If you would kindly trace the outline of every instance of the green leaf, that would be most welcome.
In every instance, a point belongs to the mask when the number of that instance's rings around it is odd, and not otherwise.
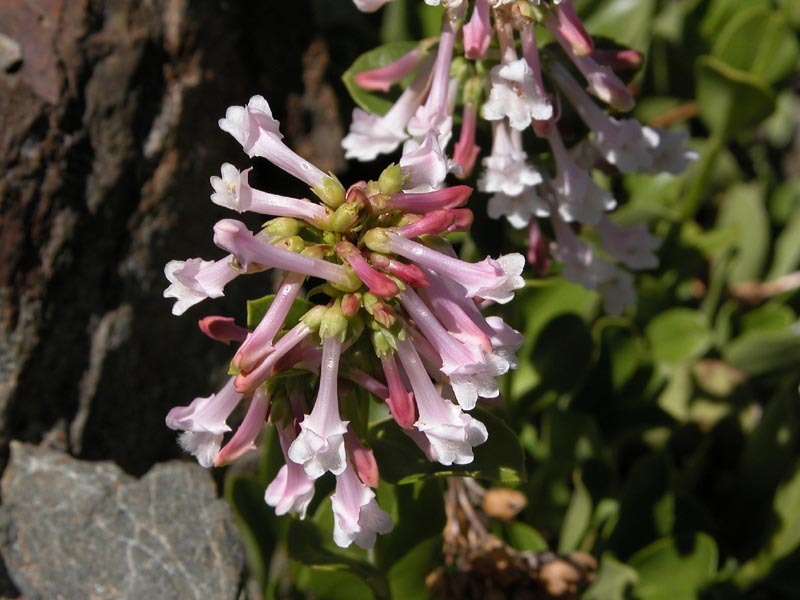
[[[609,552],[604,552],[601,558],[599,570],[593,583],[584,593],[583,600],[626,600],[630,597],[629,592],[639,581],[637,571],[626,564],[619,561]]]
[[[521,551],[527,551],[537,553],[547,551],[549,547],[546,541],[538,531],[533,527],[525,523],[519,522],[509,522],[504,525],[505,534],[509,544],[514,548]]]
[[[581,479],[580,475],[576,473],[573,478],[574,484],[574,490],[564,518],[559,540],[558,553],[565,554],[577,550],[586,533],[591,520],[593,505],[591,496]]]
[[[741,320],[741,326],[744,331],[768,330],[775,331],[783,331],[796,321],[796,316],[793,310],[787,305],[773,301],[752,310],[743,316]]]
[[[368,112],[383,115],[391,108],[393,102],[381,95],[360,88],[355,82],[355,77],[358,73],[378,68],[389,64],[397,60],[418,46],[420,42],[412,41],[403,41],[385,44],[371,50],[358,57],[350,67],[342,76],[342,80],[352,99],[363,109]]]
[[[656,4],[654,0],[639,0],[635,2],[628,0],[604,0],[598,4],[584,22],[587,29],[593,36],[600,36],[607,37],[624,46],[630,47],[644,52],[648,49],[651,38],[653,17]],[[620,23],[624,23],[625,27],[620,27]]]
[[[248,567],[263,589],[266,585],[272,555],[275,548],[276,534],[274,527],[275,519],[274,511],[264,503],[264,484],[256,478],[242,474],[230,474],[226,477],[224,495],[233,512],[244,542]]]
[[[758,6],[750,6],[745,9],[737,12],[715,39],[711,54],[734,68],[748,72],[771,84],[785,77],[796,68],[800,49],[795,32],[788,27],[783,16],[770,8]]]
[[[711,0],[710,4],[705,13],[701,26],[701,32],[707,39],[712,40],[716,38],[727,24],[733,18],[739,13],[751,7],[758,7],[767,9],[771,8],[771,4],[770,0]]]
[[[442,538],[438,535],[417,545],[401,559],[394,564],[388,573],[388,578],[392,597],[398,600],[405,599],[424,599],[430,597],[425,582],[426,576],[434,570],[442,561]],[[406,527],[412,524],[406,523]]]
[[[741,586],[747,586],[768,574],[779,560],[796,551],[800,545],[800,513],[798,509],[800,505],[800,463],[795,469],[794,474],[778,488],[774,498],[773,506],[775,530],[769,541],[761,550],[758,555],[743,565],[735,577],[736,583]]]
[[[474,460],[471,464],[445,466],[427,459],[413,441],[403,433],[393,421],[385,421],[372,428],[370,434],[372,448],[381,467],[381,478],[390,483],[405,484],[414,482],[430,476],[442,477],[456,475],[480,478],[507,485],[517,484],[525,480],[525,472],[523,451],[516,436],[502,420],[480,409],[469,412],[472,416],[482,422],[487,427],[488,441],[474,448]]]
[[[704,314],[698,311],[686,308],[672,308],[658,315],[649,323],[646,329],[646,336],[650,345],[654,360],[669,364],[676,364],[692,360],[701,356],[711,347],[712,335],[707,319]]]
[[[760,375],[781,369],[796,368],[800,361],[800,331],[788,328],[783,331],[753,331],[744,333],[723,348],[723,355],[726,361],[751,376]]]
[[[718,555],[716,543],[709,535],[699,533],[692,537],[668,537],[657,540],[632,556],[628,563],[638,574],[639,582],[635,587],[636,597],[640,600],[686,600],[699,599],[701,590],[711,582],[716,572]]]
[[[736,249],[736,255],[732,260],[728,273],[730,282],[735,283],[760,279],[769,252],[770,238],[770,230],[769,219],[765,205],[765,198],[763,185],[755,183],[733,185],[726,194],[719,214],[717,228],[737,227],[739,234]]]
[[[561,392],[569,392],[582,382],[579,374],[588,373],[593,359],[593,338],[584,320],[574,314],[561,314],[552,319],[537,336],[530,360],[539,377],[539,385]],[[570,361],[564,361],[564,356],[570,356]]]
[[[774,245],[774,256],[772,264],[765,279],[769,281],[788,274],[792,273],[800,267],[800,206],[793,213],[787,224],[778,236]]]
[[[385,576],[374,567],[367,562],[347,555],[342,549],[332,549],[328,531],[324,534],[319,526],[315,522],[293,519],[290,524],[287,536],[287,548],[291,558],[311,567],[324,570],[343,571],[353,574],[367,583],[377,598],[389,598],[389,593],[388,583]],[[330,512],[330,501],[325,501],[320,507],[320,511]]]
[[[376,597],[371,589],[358,575],[342,570],[333,570],[311,569],[309,577],[308,585],[313,595],[314,600],[372,600]]]
[[[247,301],[247,328],[254,329],[261,321],[274,300],[275,296],[274,293],[261,298]],[[297,298],[292,305],[288,313],[285,321],[284,328],[290,328],[297,324],[303,315],[314,306],[311,302],[301,298]]]
[[[696,60],[695,71],[697,86],[697,98],[701,116],[716,136],[726,139],[741,131],[749,130],[769,116],[775,110],[775,92],[758,77],[751,74],[734,68],[714,56],[701,56]]]

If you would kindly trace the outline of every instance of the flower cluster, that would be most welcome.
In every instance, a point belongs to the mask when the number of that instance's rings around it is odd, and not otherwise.
[[[549,269],[551,255],[563,264],[564,277],[602,294],[607,312],[616,314],[635,301],[631,271],[656,267],[658,240],[642,225],[624,228],[611,222],[606,213],[616,207],[618,201],[591,176],[592,167],[623,173],[680,173],[695,155],[684,148],[686,133],[645,126],[635,119],[613,117],[596,102],[604,104],[613,112],[629,112],[635,101],[616,71],[638,69],[642,57],[633,50],[598,50],[569,0],[425,0],[430,5],[444,5],[445,15],[435,56],[427,56],[433,44],[429,39],[395,62],[355,76],[355,83],[366,90],[386,91],[411,75],[412,81],[389,111],[381,116],[356,108],[349,135],[342,141],[347,157],[366,161],[403,146],[401,165],[426,164],[427,175],[414,183],[435,190],[450,173],[465,179],[473,170],[481,149],[475,144],[478,115],[492,125],[492,150],[483,160],[477,188],[490,195],[487,208],[490,218],[506,218],[513,228],[528,230],[529,245],[528,260],[540,274]],[[563,103],[570,104],[589,132],[585,139],[569,148],[560,129]],[[522,133],[529,130],[551,149],[552,169],[533,165],[523,147]],[[545,27],[556,41],[542,52],[537,45],[537,27]],[[460,103],[462,109],[460,135],[449,152],[455,110]],[[361,10],[375,11],[389,0],[354,0]],[[554,239],[548,243],[538,219],[549,219]]]
[[[231,377],[218,393],[170,410],[167,426],[182,432],[179,443],[204,466],[224,465],[253,450],[266,420],[275,426],[286,463],[266,490],[265,499],[280,515],[293,512],[303,518],[314,494],[315,480],[329,471],[337,478],[332,503],[335,520],[334,541],[341,546],[372,547],[377,534],[391,530],[392,520],[376,503],[374,491],[379,475],[376,459],[364,443],[369,407],[355,400],[358,387],[386,406],[391,417],[429,459],[445,465],[472,463],[474,448],[488,440],[485,425],[468,414],[480,398],[499,397],[496,377],[516,366],[515,354],[523,339],[498,317],[483,317],[476,301],[508,302],[522,285],[523,256],[509,255],[470,264],[458,259],[445,234],[469,227],[473,214],[463,206],[472,191],[467,185],[419,191],[420,183],[429,177],[425,164],[412,161],[386,168],[377,180],[352,184],[348,189],[286,147],[266,99],[255,95],[246,106],[231,107],[219,123],[251,157],[263,157],[306,184],[321,202],[266,193],[250,186],[247,172],[224,163],[220,177],[212,177],[212,202],[237,212],[251,212],[271,217],[258,232],[250,231],[242,221],[224,218],[214,226],[214,243],[227,254],[214,262],[197,258],[170,262],[164,270],[171,284],[163,294],[176,300],[172,311],[177,315],[204,299],[223,296],[225,286],[239,276],[271,271],[279,274],[276,294],[256,303],[264,314],[248,329],[221,315],[201,319],[201,330],[216,341],[239,343],[231,364]],[[228,438],[230,417],[241,404],[248,405],[240,425]]]

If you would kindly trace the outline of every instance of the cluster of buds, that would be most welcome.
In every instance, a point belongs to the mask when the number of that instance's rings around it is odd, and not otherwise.
[[[641,65],[641,56],[633,50],[602,50],[595,47],[570,0],[425,0],[428,5],[444,5],[445,14],[435,56],[427,56],[437,40],[427,40],[393,63],[355,75],[355,83],[366,90],[385,91],[411,76],[411,82],[388,112],[381,116],[355,108],[350,134],[342,141],[348,158],[371,160],[404,144],[400,164],[428,164],[427,175],[414,183],[434,189],[442,184],[449,172],[462,179],[470,176],[481,150],[475,142],[478,115],[492,125],[492,149],[482,160],[483,170],[478,179],[478,189],[491,195],[487,207],[490,218],[506,218],[513,228],[528,230],[528,262],[541,275],[549,270],[551,256],[563,264],[563,276],[603,295],[606,311],[616,315],[635,301],[631,271],[656,267],[658,240],[642,225],[624,227],[614,224],[606,214],[618,204],[611,193],[597,184],[590,173],[593,168],[622,173],[680,173],[696,155],[685,149],[686,133],[645,126],[633,118],[618,118],[609,113],[628,113],[634,106],[634,98],[615,71],[634,70]],[[563,103],[569,103],[588,129],[588,136],[568,149],[559,127]],[[552,168],[533,166],[523,147],[522,134],[529,129],[550,148]],[[542,52],[537,45],[537,27],[544,27],[556,41]],[[463,106],[459,138],[448,155],[457,105]],[[372,12],[390,0],[354,0],[359,9]],[[540,219],[549,219],[550,227],[542,229]],[[550,241],[543,231],[553,232]]]
[[[255,233],[238,220],[223,219],[214,226],[214,243],[228,254],[215,262],[196,258],[170,262],[164,270],[171,284],[163,294],[176,300],[172,313],[179,314],[204,299],[223,296],[224,287],[238,276],[270,271],[279,273],[277,290],[252,331],[223,316],[210,316],[199,321],[201,330],[216,341],[240,343],[231,363],[230,379],[218,393],[172,409],[166,419],[168,427],[181,431],[180,444],[204,466],[224,465],[253,450],[266,421],[275,426],[286,463],[266,490],[265,499],[279,514],[294,513],[303,518],[314,494],[315,480],[329,471],[337,478],[332,503],[335,518],[334,541],[341,546],[372,547],[378,534],[392,529],[391,518],[377,505],[373,490],[380,476],[374,454],[364,445],[370,403],[359,402],[363,390],[386,407],[389,415],[429,459],[447,465],[472,463],[473,448],[488,440],[485,425],[468,414],[480,398],[498,398],[497,377],[516,366],[515,354],[523,338],[500,318],[482,316],[477,301],[507,303],[524,283],[520,275],[525,259],[517,254],[470,263],[458,259],[445,234],[466,229],[473,214],[463,206],[472,191],[466,186],[411,192],[424,167],[391,165],[374,181],[355,183],[346,190],[334,176],[327,175],[286,147],[266,99],[255,95],[246,106],[230,107],[219,126],[233,136],[250,157],[263,157],[306,184],[321,202],[272,194],[250,187],[247,172],[225,163],[219,177],[212,177],[213,202],[237,212],[254,212],[271,218]],[[226,441],[231,414],[243,403],[248,405],[240,425]],[[296,318],[298,306],[307,310]]]

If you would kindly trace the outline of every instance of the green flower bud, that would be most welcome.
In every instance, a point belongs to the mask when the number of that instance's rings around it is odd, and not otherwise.
[[[268,221],[262,226],[262,230],[269,235],[278,238],[283,238],[298,235],[303,225],[298,220],[287,217],[278,217]]]
[[[381,329],[377,331],[373,331],[371,337],[372,344],[378,357],[384,357],[393,354],[396,350],[396,341],[390,332],[384,329]]]
[[[385,229],[381,228],[373,228],[365,233],[362,238],[363,243],[372,251],[389,254],[389,250],[387,246],[388,235]]]
[[[322,320],[327,310],[326,306],[319,305],[312,308],[303,315],[300,320],[313,331],[318,331],[320,328]]]
[[[362,282],[351,268],[347,265],[342,265],[344,266],[348,276],[348,281],[343,284],[331,282],[331,285],[338,290],[346,292],[357,292],[362,286]]]
[[[289,251],[296,253],[303,253],[306,247],[306,244],[304,240],[298,236],[293,236],[282,239],[275,244],[275,246],[280,247]]]
[[[345,202],[345,190],[341,183],[333,175],[326,177],[319,185],[312,187],[312,192],[321,199],[323,203],[332,208],[336,209]]]
[[[360,214],[363,206],[358,202],[346,202],[336,209],[336,210],[329,220],[329,226],[332,231],[340,233],[351,231],[360,219]]]
[[[378,188],[381,194],[389,194],[400,193],[407,179],[407,178],[403,173],[401,167],[397,164],[392,163],[384,169],[379,178],[378,183]]]
[[[338,299],[333,305],[327,308],[321,320],[319,330],[319,334],[321,338],[334,337],[344,341],[346,337],[348,326],[348,320],[343,313]]]
[[[463,92],[463,101],[465,105],[477,106],[481,104],[483,95],[484,87],[482,78],[478,77],[471,77],[465,84]]]

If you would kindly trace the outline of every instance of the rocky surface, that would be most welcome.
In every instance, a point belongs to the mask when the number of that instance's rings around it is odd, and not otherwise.
[[[154,598],[187,599],[235,599],[239,593],[244,555],[229,508],[217,496],[210,474],[195,464],[174,461],[156,466],[138,481],[110,463],[77,461],[58,452],[13,442],[11,460],[2,479],[3,505],[0,509],[0,544],[10,575],[25,599],[133,599]]]

